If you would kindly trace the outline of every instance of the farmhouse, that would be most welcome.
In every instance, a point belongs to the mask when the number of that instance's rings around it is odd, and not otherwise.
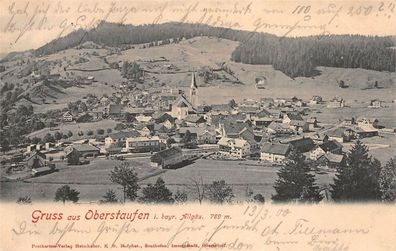
[[[317,159],[317,164],[322,167],[332,168],[335,169],[340,166],[343,162],[345,158],[344,159],[344,155],[331,153],[332,152],[329,152],[321,156]]]
[[[280,143],[285,144],[289,144],[295,149],[302,153],[307,152],[311,150],[315,147],[315,143],[314,142],[311,138],[305,137],[300,137],[296,138],[291,138],[284,140],[280,141]]]
[[[270,134],[272,134],[277,136],[294,134],[294,130],[288,124],[280,123],[274,121],[268,126],[267,131]]]
[[[250,144],[245,140],[232,138],[222,137],[217,144],[219,145],[219,152],[223,154],[232,158],[241,159],[242,159],[250,155]]]
[[[281,163],[286,158],[289,153],[292,147],[288,144],[272,143],[264,143],[261,148],[261,150],[260,159],[274,163]]]
[[[335,140],[330,140],[332,141],[328,141],[318,146],[317,146],[310,151],[310,156],[309,154],[310,159],[315,160],[316,160],[321,156],[329,152],[332,153],[337,154],[341,154],[342,152],[342,146],[339,142]]]
[[[328,131],[325,133],[328,137],[329,140],[335,140],[339,142],[340,143],[348,142],[352,140],[355,136],[355,133],[351,128],[347,127],[339,127]]]
[[[26,162],[26,166],[30,168],[38,168],[44,166],[45,166],[46,162],[46,155],[40,152],[40,151],[36,151],[28,157],[25,162]]]
[[[323,100],[321,96],[314,95],[309,102],[310,105],[315,105],[319,104],[323,102]]]
[[[174,147],[160,151],[156,153],[151,157],[151,161],[152,165],[157,167],[166,168],[172,167],[179,164],[183,162],[184,160],[183,154],[181,149],[177,147]]]
[[[308,130],[310,131],[314,131],[317,127],[318,129],[318,121],[316,117],[312,117],[308,119],[307,120],[308,126]]]
[[[337,97],[332,98],[334,99],[329,100],[328,104],[327,105],[328,108],[341,108],[345,106],[345,100],[343,98]]]
[[[99,155],[100,151],[100,149],[95,146],[88,144],[76,144],[66,147],[64,151],[66,155],[66,158],[70,153],[74,152],[78,153],[79,157],[85,157],[83,158],[90,157],[95,157]]]
[[[73,115],[70,111],[66,111],[62,116],[62,120],[65,122],[72,122],[74,120],[74,116]]]
[[[262,77],[259,77],[255,79],[256,85],[255,84],[256,89],[265,89],[265,88],[267,84],[267,78],[264,76],[260,76]]]
[[[373,100],[371,100],[370,103],[369,107],[374,108],[379,108],[383,107],[383,102],[381,100],[375,99]]]

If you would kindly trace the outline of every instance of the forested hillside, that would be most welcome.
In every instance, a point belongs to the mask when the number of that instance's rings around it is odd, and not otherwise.
[[[62,38],[53,41],[36,50],[36,55],[46,55],[76,46],[87,41],[92,41],[98,44],[109,46],[124,46],[130,44],[136,44],[147,43],[172,39],[177,41],[183,38],[187,39],[198,36],[212,36],[241,42],[232,55],[233,61],[251,64],[272,64],[274,68],[283,72],[291,77],[316,75],[316,66],[325,66],[351,68],[360,68],[381,71],[395,71],[396,63],[396,50],[389,48],[395,46],[394,37],[372,37],[343,35],[319,36],[296,38],[282,38],[266,33],[256,33],[195,24],[168,23],[155,25],[144,25],[138,26],[107,23],[102,22],[97,28],[88,31],[78,30]]]

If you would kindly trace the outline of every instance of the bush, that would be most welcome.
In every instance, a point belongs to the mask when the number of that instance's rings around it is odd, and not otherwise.
[[[93,131],[92,130],[88,130],[90,131],[87,131],[87,135],[89,136],[93,135]]]
[[[103,135],[104,133],[104,129],[97,129],[97,134],[99,135]]]
[[[112,131],[111,127],[110,129],[109,127],[107,130],[107,133],[111,133]]]

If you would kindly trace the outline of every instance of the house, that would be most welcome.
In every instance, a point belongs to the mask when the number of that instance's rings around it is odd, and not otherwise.
[[[307,132],[309,128],[309,124],[305,121],[297,120],[291,120],[289,123],[290,128],[299,134],[304,133],[302,132]]]
[[[95,157],[99,155],[100,154],[100,150],[98,147],[88,144],[73,144],[73,145],[66,147],[64,151],[66,155],[66,157],[73,152],[77,153],[79,156],[80,157],[86,158],[89,157]]]
[[[341,108],[345,106],[345,100],[343,98],[337,97],[332,98],[334,99],[329,100],[328,104],[327,105],[328,108]]]
[[[350,127],[346,127],[342,126],[340,127],[326,131],[325,133],[328,137],[329,140],[335,140],[339,142],[340,143],[348,142],[355,138],[355,133]]]
[[[357,139],[358,137],[359,139],[371,137],[378,136],[379,130],[376,128],[370,126],[366,126],[358,127],[360,126],[356,126],[351,128],[351,131],[352,129],[354,133]]]
[[[150,116],[143,115],[139,115],[135,117],[135,118],[137,122],[142,124],[146,124],[154,122],[154,119]]]
[[[258,112],[251,116],[250,115],[250,119],[255,127],[266,127],[273,121],[272,114],[268,111],[265,109],[263,109]]]
[[[274,121],[268,125],[267,130],[268,134],[277,135],[275,136],[289,135],[294,134],[294,130],[288,124],[280,123]]]
[[[323,102],[323,100],[321,96],[314,95],[309,102],[310,105],[315,105],[319,104]]]
[[[242,159],[250,155],[250,146],[248,142],[246,140],[233,138],[222,137],[217,144],[219,145],[219,151],[220,153],[225,155],[231,157],[231,158]]]
[[[126,139],[129,138],[134,137],[138,137],[142,135],[138,132],[139,131],[133,130],[131,131],[122,131],[110,134],[105,138],[105,147],[107,148],[114,144],[121,147],[125,147]]]
[[[125,107],[125,105],[123,104],[109,104],[108,106],[103,109],[103,115],[106,116],[114,117],[115,118],[120,117],[124,114],[123,110]]]
[[[365,128],[363,127],[378,128],[379,122],[379,120],[375,119],[373,119],[371,120],[366,118],[362,118],[357,120],[357,126],[360,127]]]
[[[272,143],[267,142],[262,145],[261,150],[260,156],[260,160],[263,160],[268,161],[272,163],[280,163],[284,161],[284,160],[288,155],[292,147],[288,144]]]
[[[29,168],[37,168],[42,167],[46,165],[46,155],[42,153],[39,151],[35,151],[25,160],[26,166]]]
[[[74,120],[74,116],[73,115],[70,111],[66,111],[62,116],[62,120],[65,122],[72,122]]]
[[[135,137],[127,138],[126,141],[126,151],[129,152],[153,152],[160,151],[161,147],[160,140],[158,136],[151,136],[149,137]]]
[[[217,143],[216,134],[214,130],[209,130],[205,128],[199,128],[199,129],[197,132],[197,144],[215,144]]]
[[[289,124],[293,121],[304,121],[300,114],[296,113],[288,113],[286,114],[285,114],[283,118],[282,123]]]
[[[342,152],[342,146],[338,141],[334,140],[330,140],[320,145],[315,147],[310,151],[309,158],[313,160],[316,160],[323,155],[329,152],[332,153],[337,154],[341,154]]]
[[[180,164],[185,160],[181,149],[177,147],[172,147],[158,152],[154,154],[151,158],[151,162],[153,166],[164,168],[171,168]]]
[[[307,152],[311,150],[315,147],[315,143],[314,142],[311,138],[305,137],[298,137],[294,138],[290,138],[285,140],[280,141],[280,143],[284,144],[288,144],[292,146],[295,149],[302,153],[303,153]]]
[[[202,116],[195,114],[188,114],[184,119],[185,122],[187,126],[200,126],[198,125],[202,124],[206,123],[206,119]]]
[[[381,100],[375,99],[370,101],[370,105],[367,107],[375,108],[379,108],[383,107],[383,102]]]
[[[316,117],[312,117],[308,119],[307,118],[308,129],[309,131],[313,131],[318,128],[318,121]]]
[[[265,88],[267,84],[267,78],[264,76],[262,76],[255,79],[256,84],[255,85],[256,89],[265,89]]]
[[[340,154],[336,154],[329,152],[319,157],[316,162],[320,167],[325,167],[335,169],[339,167],[343,163],[345,159],[344,155]]]

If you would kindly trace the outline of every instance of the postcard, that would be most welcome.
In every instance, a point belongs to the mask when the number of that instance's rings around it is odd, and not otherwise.
[[[299,250],[330,251],[363,250],[396,250],[396,27],[396,1],[268,0],[101,0],[0,0],[0,27],[0,224],[0,250],[238,250],[268,251]]]

